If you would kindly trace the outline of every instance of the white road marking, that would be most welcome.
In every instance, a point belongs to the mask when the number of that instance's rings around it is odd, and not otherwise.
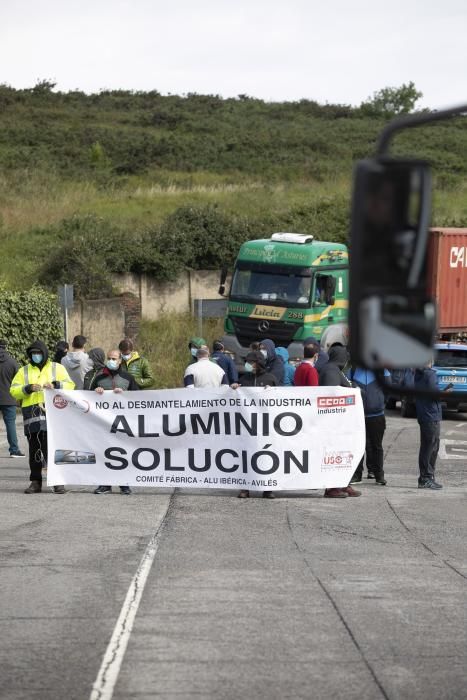
[[[451,440],[441,439],[440,441],[439,458],[447,460],[450,459],[467,460],[467,441],[457,440]]]
[[[135,619],[147,579],[158,549],[161,527],[167,513],[170,502],[170,496],[168,493],[166,506],[159,518],[154,534],[149,542],[128,590],[126,597],[105,654],[90,696],[90,700],[111,700],[130,637]]]

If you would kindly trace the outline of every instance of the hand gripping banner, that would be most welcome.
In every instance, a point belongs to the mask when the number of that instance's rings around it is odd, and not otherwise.
[[[267,490],[304,490],[347,486],[363,454],[365,445],[365,426],[360,390],[337,387],[284,387],[231,389],[226,387],[215,390],[179,389],[117,393],[108,390],[102,394],[90,391],[46,391],[46,404],[48,439],[47,484],[100,485],[129,485],[133,486]]]

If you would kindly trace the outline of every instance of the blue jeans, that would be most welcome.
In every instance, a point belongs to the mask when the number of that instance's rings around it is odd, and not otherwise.
[[[3,414],[3,418],[6,428],[7,438],[9,445],[9,451],[11,455],[19,452],[16,429],[16,405],[1,405],[0,410]]]

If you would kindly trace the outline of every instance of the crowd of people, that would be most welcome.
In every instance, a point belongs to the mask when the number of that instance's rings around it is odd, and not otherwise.
[[[323,386],[359,387],[361,393],[365,417],[366,442],[365,452],[347,487],[326,489],[324,495],[328,498],[358,497],[362,494],[351,485],[362,481],[365,461],[368,479],[381,486],[385,486],[383,439],[386,426],[384,392],[372,371],[351,365],[348,349],[337,342],[326,353],[315,337],[303,340],[303,357],[291,359],[286,348],[277,347],[272,339],[262,339],[252,344],[245,358],[244,369],[240,377],[234,361],[220,340],[215,341],[211,352],[204,338],[194,337],[188,342],[189,356],[182,382],[187,389],[210,389],[226,385],[236,390],[240,387]],[[30,483],[25,494],[41,493],[43,468],[47,465],[47,424],[44,403],[44,389],[77,389],[99,393],[110,390],[116,393],[152,388],[155,380],[148,360],[139,354],[130,338],[123,338],[117,347],[106,352],[98,347],[86,351],[86,338],[80,334],[73,338],[71,349],[66,341],[58,341],[52,360],[45,344],[40,340],[33,341],[26,350],[28,361],[22,368],[7,351],[7,342],[0,339],[0,407],[5,424],[11,458],[26,456],[19,449],[15,423],[17,402],[21,406],[25,434],[28,444]],[[435,468],[439,448],[441,407],[438,401],[424,397],[416,399],[417,417],[420,428],[419,472],[418,488],[437,490],[443,488],[435,479]],[[428,366],[415,372],[415,387],[433,389],[437,387],[436,372]],[[94,494],[105,494],[113,491],[110,485],[100,485],[94,490]],[[63,484],[52,487],[55,494],[66,493]],[[130,486],[120,485],[120,493],[131,495]],[[249,498],[249,491],[245,489],[239,492],[239,498]],[[274,498],[273,491],[263,491],[263,498]],[[390,379],[389,371],[384,373]]]

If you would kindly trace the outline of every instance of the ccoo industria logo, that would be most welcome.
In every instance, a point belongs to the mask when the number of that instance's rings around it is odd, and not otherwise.
[[[317,399],[318,414],[335,413],[344,413],[350,407],[356,404],[355,395],[345,395],[343,396],[318,396]]]

